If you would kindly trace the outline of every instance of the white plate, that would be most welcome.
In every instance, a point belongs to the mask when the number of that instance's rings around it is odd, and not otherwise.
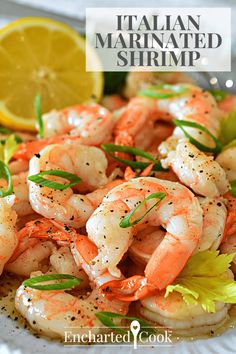
[[[27,330],[20,328],[16,329],[17,323],[3,315],[0,315],[0,332],[1,342],[6,344],[10,351],[11,354],[17,350],[17,354],[84,354],[89,352],[89,354],[111,354],[111,347],[99,347],[93,346],[69,348],[64,346],[62,343],[59,343],[42,338],[36,338]],[[166,347],[163,346],[146,348],[139,347],[136,351],[131,347],[114,346],[114,351],[124,354],[137,353],[143,353],[145,349],[145,354],[153,353],[158,354],[223,354],[236,353],[236,328],[228,330],[220,336],[212,338],[192,341],[185,341],[173,344],[172,346]],[[3,354],[3,350],[0,345],[0,353]]]

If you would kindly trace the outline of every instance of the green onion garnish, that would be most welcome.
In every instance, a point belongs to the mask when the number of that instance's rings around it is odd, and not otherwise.
[[[165,198],[166,194],[164,193],[154,193],[152,194],[151,194],[147,197],[138,205],[129,212],[122,220],[119,225],[120,227],[124,228],[131,227],[141,221],[151,210]],[[149,208],[143,215],[134,221],[132,223],[130,220],[133,215],[136,211],[138,209],[147,201],[151,199],[159,199],[156,203]]]
[[[167,170],[163,168],[160,161],[155,159],[152,155],[140,149],[132,147],[120,145],[108,144],[102,144],[101,147],[113,158],[119,162],[120,162],[136,170],[138,169],[143,170],[148,166],[150,165],[150,162],[133,161],[120,158],[111,152],[123,152],[131,154],[136,156],[140,156],[145,158],[155,163],[152,169],[152,171],[167,171]]]
[[[70,187],[74,186],[80,182],[81,182],[81,178],[78,177],[78,176],[68,172],[60,170],[47,170],[49,171],[44,171],[34,175],[28,176],[28,180],[29,180],[41,186],[43,186],[56,190],[64,190]],[[42,176],[46,175],[51,175],[61,177],[66,179],[70,181],[70,183],[66,184],[62,184],[57,182],[51,181],[42,177]]]
[[[208,129],[201,125],[197,123],[191,121],[179,120],[173,120],[173,123],[183,131],[185,136],[188,138],[190,142],[194,145],[200,150],[206,152],[211,152],[217,154],[222,150],[222,144]],[[198,129],[208,134],[212,139],[215,143],[215,147],[214,148],[208,147],[205,145],[201,143],[190,135],[184,128],[184,126]]]
[[[139,96],[143,96],[158,99],[163,99],[175,97],[184,93],[188,90],[187,89],[185,86],[175,85],[171,85],[165,84],[163,85],[154,85],[146,89],[139,91]]]
[[[38,93],[38,95],[36,95],[34,104],[35,106],[36,116],[39,128],[38,134],[40,138],[43,138],[43,124],[41,108],[41,97]]]
[[[230,188],[230,192],[234,198],[235,196],[236,198],[236,180],[235,180],[231,182],[230,181],[231,190]]]
[[[26,287],[28,287],[39,290],[60,290],[71,289],[78,285],[82,282],[82,279],[80,279],[72,275],[68,274],[49,274],[47,275],[38,276],[25,280],[22,284]],[[68,279],[67,281],[63,282],[57,282],[53,284],[50,284],[40,285],[40,283],[48,281],[57,280],[61,280],[63,279]]]
[[[13,190],[12,177],[8,167],[7,166],[3,161],[0,161],[0,178],[2,178],[6,180],[8,184],[7,187],[8,188],[4,191],[1,187],[0,190],[0,197],[4,197],[12,194],[13,192]]]
[[[151,326],[151,324],[144,320],[140,318],[129,316],[122,315],[117,313],[102,311],[95,314],[102,324],[109,328],[114,330],[119,333],[127,333],[127,330],[124,329],[124,327],[121,327],[114,323],[114,319],[122,319],[126,320],[131,321],[137,320],[139,322],[140,326],[140,330],[143,331],[148,332],[144,335],[149,335],[153,333],[156,333],[155,329]]]
[[[223,90],[217,89],[211,89],[207,91],[214,97],[217,102],[219,102],[223,101],[225,97],[227,94],[227,92]]]

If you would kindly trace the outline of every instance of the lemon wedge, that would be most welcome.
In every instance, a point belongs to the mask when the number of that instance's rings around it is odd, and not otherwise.
[[[92,100],[98,101],[101,97],[103,89],[103,76],[102,72],[86,72],[86,68],[85,39],[78,34],[75,30],[64,24],[47,18],[25,18],[14,21],[0,30],[0,123],[12,128],[31,131],[35,130],[35,124],[36,116],[34,108],[34,100],[36,95],[40,93],[42,105],[42,112],[47,112],[53,109],[61,109],[68,106]],[[95,70],[100,64],[98,58],[90,47],[91,52],[88,58],[92,63]]]

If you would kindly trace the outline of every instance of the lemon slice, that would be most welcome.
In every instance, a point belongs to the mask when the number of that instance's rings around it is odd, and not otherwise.
[[[98,101],[101,97],[103,86],[103,76],[102,72],[86,72],[85,40],[78,33],[68,26],[62,23],[46,18],[25,18],[15,21],[0,30],[0,123],[15,129],[35,130],[35,121],[36,115],[34,109],[34,99],[37,94],[41,94],[42,112],[47,112],[53,109],[61,109],[68,106],[84,102],[90,100],[94,100]],[[89,58],[95,70],[100,64],[98,59],[91,48]]]

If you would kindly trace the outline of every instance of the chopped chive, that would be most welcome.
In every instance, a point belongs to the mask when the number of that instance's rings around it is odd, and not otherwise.
[[[25,280],[22,284],[26,287],[28,287],[39,290],[60,290],[71,289],[78,285],[82,282],[82,279],[81,279],[69,274],[50,274],[46,275],[38,276]],[[38,284],[45,282],[45,281],[60,280],[64,280],[62,279],[67,279],[69,280],[62,283],[58,283],[41,285]]]
[[[120,162],[136,170],[138,169],[143,171],[146,167],[150,165],[150,162],[133,161],[120,158],[111,152],[123,152],[131,154],[135,156],[140,156],[145,158],[149,160],[150,161],[154,162],[154,167],[153,165],[152,171],[167,171],[167,170],[163,168],[160,161],[155,159],[152,155],[140,149],[132,147],[120,145],[108,144],[102,144],[101,147],[113,158],[119,162]]]
[[[41,104],[41,97],[38,93],[38,95],[36,95],[34,104],[36,113],[36,116],[39,128],[38,134],[40,138],[43,138],[43,128],[44,130],[42,117]]]
[[[150,98],[159,99],[165,99],[175,97],[184,93],[188,90],[187,89],[185,86],[175,85],[171,85],[166,84],[162,85],[154,85],[146,89],[141,89],[143,90],[139,91],[139,96],[150,97]]]
[[[28,176],[28,180],[29,180],[41,186],[47,187],[56,190],[64,190],[77,184],[81,182],[81,178],[78,177],[78,176],[68,172],[60,170],[47,170],[49,171],[44,171],[34,175]],[[46,175],[51,175],[61,177],[66,179],[70,181],[70,183],[66,184],[62,184],[57,182],[51,181],[42,177],[42,176]]]
[[[95,314],[102,324],[109,328],[114,330],[119,333],[127,333],[127,330],[123,329],[125,328],[118,325],[114,323],[114,319],[122,319],[130,321],[138,321],[140,325],[140,330],[143,331],[145,330],[147,336],[156,332],[152,325],[146,321],[141,318],[139,318],[131,316],[127,316],[120,314],[111,312],[101,311],[102,312],[98,312]]]
[[[207,91],[214,97],[217,102],[219,102],[223,101],[227,94],[227,92],[223,90],[217,89],[211,89]]]
[[[230,192],[233,197],[236,197],[236,180],[235,180],[231,182],[230,181],[230,185],[231,187]]]
[[[12,178],[10,171],[6,164],[2,161],[0,161],[0,178],[2,178],[6,180],[8,184],[7,187],[7,188],[4,192],[3,188],[0,188],[0,197],[4,197],[12,194],[13,193],[13,189]]]
[[[138,205],[129,212],[122,220],[119,225],[120,227],[124,228],[131,227],[134,225],[135,225],[141,221],[151,210],[165,198],[166,194],[164,193],[154,193],[152,194],[151,194],[147,197]],[[132,223],[130,220],[133,215],[146,201],[150,200],[151,199],[159,199],[156,203],[149,208],[143,215],[134,221]]]
[[[191,121],[179,120],[174,120],[173,123],[183,131],[184,135],[188,138],[190,142],[194,145],[200,150],[206,152],[211,152],[217,154],[222,151],[222,144],[208,129],[201,125],[197,123]],[[200,130],[206,133],[211,137],[215,144],[214,148],[209,147],[201,143],[190,135],[184,128],[185,126],[195,128]]]

